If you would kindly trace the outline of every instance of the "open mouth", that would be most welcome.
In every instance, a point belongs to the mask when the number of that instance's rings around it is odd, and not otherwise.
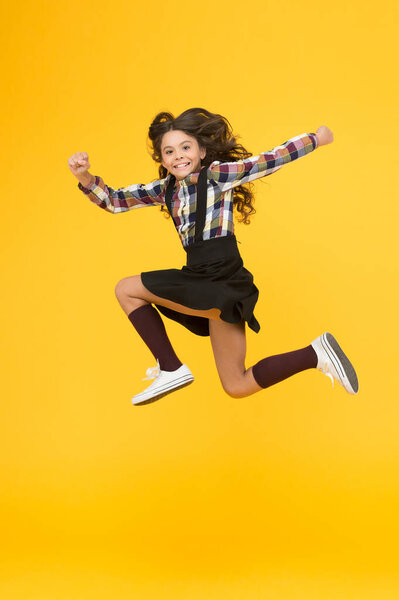
[[[183,163],[179,165],[177,165],[173,168],[178,169],[183,169],[190,165],[190,162],[186,163]]]

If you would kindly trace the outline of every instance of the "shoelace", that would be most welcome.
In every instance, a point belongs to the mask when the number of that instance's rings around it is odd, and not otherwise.
[[[331,373],[328,372],[328,362],[326,361],[323,366],[321,370],[323,374],[324,374],[330,378],[332,382],[332,387],[334,387],[334,379]]]
[[[142,381],[156,378],[160,373],[160,368],[158,358],[157,361],[157,366],[155,367],[151,367],[146,370],[147,377],[141,379],[144,380]]]

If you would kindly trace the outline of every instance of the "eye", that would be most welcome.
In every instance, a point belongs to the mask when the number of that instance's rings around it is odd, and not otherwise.
[[[191,146],[188,145],[184,146],[184,148],[191,148],[189,147]]]

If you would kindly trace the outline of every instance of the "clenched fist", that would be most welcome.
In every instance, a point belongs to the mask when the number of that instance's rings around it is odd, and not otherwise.
[[[79,174],[80,175],[84,173],[87,172],[90,167],[88,154],[84,152],[75,152],[68,160],[68,164],[71,171],[75,176],[79,178]]]
[[[322,126],[317,129],[316,134],[318,141],[318,145],[320,146],[328,144],[333,142],[334,139],[332,131],[327,127],[326,126]]]

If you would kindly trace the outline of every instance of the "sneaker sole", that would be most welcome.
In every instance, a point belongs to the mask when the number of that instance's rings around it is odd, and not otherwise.
[[[358,379],[354,367],[345,354],[332,334],[326,333],[321,338],[321,343],[333,364],[345,388],[345,380],[348,381],[352,389],[352,394],[357,394],[359,389]]]
[[[191,380],[178,386],[173,387],[150,398],[149,399],[133,403],[132,402],[133,406],[140,406],[152,403],[157,401],[169,394],[173,392],[177,391],[185,387],[186,387],[194,382],[194,379]]]

